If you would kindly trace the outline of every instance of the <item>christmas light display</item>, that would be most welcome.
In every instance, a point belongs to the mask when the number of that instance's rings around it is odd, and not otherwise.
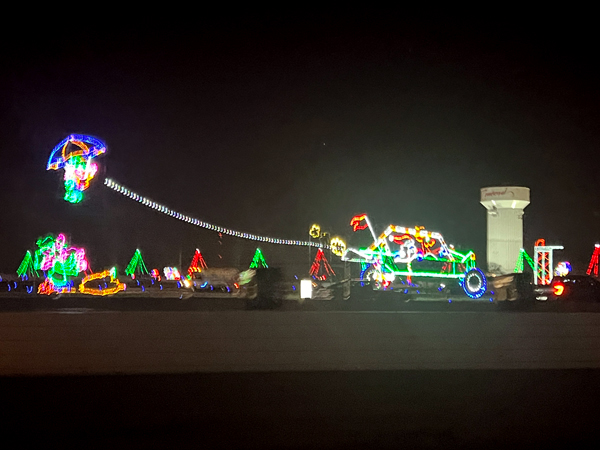
[[[35,270],[33,258],[31,252],[27,251],[24,258],[19,266],[17,270],[17,274],[20,278],[29,277],[38,277],[39,273]]]
[[[93,159],[106,152],[106,147],[104,143],[94,137],[74,134],[69,136],[59,143],[53,150],[47,164],[47,170],[57,170],[64,169],[65,200],[71,203],[80,203],[83,199],[83,193],[89,186],[98,169],[97,164],[93,162]]]
[[[535,271],[535,264],[531,257],[528,255],[524,249],[520,249],[519,256],[516,263],[514,272],[517,273],[522,273],[524,269],[524,263],[527,262],[531,269]]]
[[[126,285],[122,283],[117,279],[116,272],[116,268],[113,267],[112,269],[97,273],[90,274],[83,278],[78,288],[80,293],[92,295],[101,296],[111,295],[126,289]],[[105,281],[106,277],[111,279],[109,281]]]
[[[535,278],[534,283],[537,285],[548,285],[552,282],[553,274],[552,268],[553,266],[553,250],[562,250],[564,246],[547,246],[544,239],[538,239],[535,244],[534,248],[535,256]]]
[[[465,292],[468,296],[475,299],[481,297],[487,289],[487,280],[485,276],[482,271],[478,268],[474,268],[466,272],[465,277],[459,281]]]
[[[147,268],[143,260],[140,250],[137,248],[125,271],[126,275],[131,276],[133,279],[136,275],[148,275],[149,273]]]
[[[72,286],[72,282],[69,277],[73,277],[88,269],[88,263],[86,258],[84,248],[68,247],[65,235],[61,233],[55,238],[50,236],[40,239],[35,243],[38,247],[35,253],[34,258],[34,269],[46,272],[46,281],[39,286],[38,293],[49,294],[56,291],[58,293],[71,291]]]
[[[150,271],[150,276],[158,281],[161,281],[161,278],[160,273],[158,269],[155,268]]]
[[[166,280],[174,281],[175,280],[181,280],[181,275],[179,271],[176,267],[164,267],[163,270],[164,275]]]
[[[327,280],[328,277],[335,276],[335,273],[326,258],[323,249],[318,249],[317,253],[314,260],[309,273],[311,276],[318,280],[323,281]]]
[[[338,237],[334,237],[330,242],[330,246],[332,253],[336,255],[341,257],[344,253],[346,249],[346,244],[342,239]]]
[[[196,272],[200,272],[208,267],[199,249],[196,249],[194,256],[192,260],[188,269],[188,273],[191,277],[192,274]]]
[[[220,233],[240,238],[280,245],[307,246],[326,249],[330,246],[319,242],[282,239],[256,235],[249,233],[245,233],[211,224],[189,216],[179,213],[131,191],[109,179],[105,179],[104,184],[111,189],[150,208],[174,218],[196,226]]]
[[[309,231],[309,235],[313,238],[318,239],[321,235],[321,229],[319,225],[317,224],[313,224],[310,229]]]
[[[484,273],[476,268],[476,258],[473,252],[462,253],[447,245],[441,233],[427,231],[422,227],[417,226],[413,228],[389,225],[381,235],[376,236],[367,215],[361,214],[352,218],[350,224],[355,231],[369,229],[373,238],[373,242],[368,248],[348,248],[343,252],[342,260],[362,263],[361,278],[374,280],[382,287],[387,288],[399,277],[406,279],[407,283],[412,283],[413,277],[438,278],[452,278],[457,279],[467,294],[473,298],[479,298],[486,292],[487,284]]]
[[[264,268],[268,268],[268,266],[260,249],[261,248],[257,248],[254,255],[252,262],[250,264],[249,268],[251,269]]]
[[[600,249],[600,244],[596,243],[595,246],[587,271],[587,275],[593,275],[594,277],[598,277],[599,271],[598,267],[599,263]]]
[[[564,262],[559,262],[556,267],[554,273],[555,276],[559,276],[563,277],[567,275],[571,272],[572,268],[571,264],[567,261],[562,261]]]

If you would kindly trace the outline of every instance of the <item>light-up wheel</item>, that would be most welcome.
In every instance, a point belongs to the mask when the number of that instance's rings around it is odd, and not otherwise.
[[[462,286],[466,294],[470,297],[475,299],[483,296],[486,291],[487,287],[487,280],[485,276],[482,271],[478,268],[473,268],[465,273],[465,277],[462,281]]]

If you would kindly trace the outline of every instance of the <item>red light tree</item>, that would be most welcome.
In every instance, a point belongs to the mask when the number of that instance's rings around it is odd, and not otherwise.
[[[598,277],[599,270],[598,268],[600,252],[600,244],[596,243],[598,244],[595,244],[595,248],[591,258],[589,266],[588,265],[587,275],[592,275],[593,273],[593,276]]]
[[[319,248],[316,255],[310,270],[310,276],[311,276],[319,280],[324,281],[331,276],[335,276],[335,273],[327,260],[323,251],[321,248]]]
[[[201,272],[202,270],[207,268],[207,265],[199,249],[196,249],[194,256],[192,260],[188,269],[188,272],[190,275],[195,272]]]

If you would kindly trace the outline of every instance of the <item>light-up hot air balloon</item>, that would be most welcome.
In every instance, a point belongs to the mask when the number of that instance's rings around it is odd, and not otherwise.
[[[92,160],[96,157],[106,152],[106,145],[98,139],[90,136],[74,134],[67,137],[56,146],[52,152],[48,161],[47,170],[57,170],[64,169],[65,200],[72,203],[78,203],[82,201],[84,196],[83,192],[89,187],[90,182],[96,174],[98,167]]]

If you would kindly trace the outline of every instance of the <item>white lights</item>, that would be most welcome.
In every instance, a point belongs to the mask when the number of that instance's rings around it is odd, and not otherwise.
[[[308,299],[312,298],[312,290],[313,288],[311,279],[302,279],[300,282],[300,298],[303,299]]]
[[[200,227],[235,237],[269,243],[283,245],[308,246],[319,248],[327,249],[331,246],[316,242],[295,240],[291,240],[260,236],[248,233],[244,233],[204,222],[177,212],[137,194],[122,186],[110,179],[105,179],[104,184],[108,187],[121,194],[146,206],[156,210],[162,213],[194,225]]]

